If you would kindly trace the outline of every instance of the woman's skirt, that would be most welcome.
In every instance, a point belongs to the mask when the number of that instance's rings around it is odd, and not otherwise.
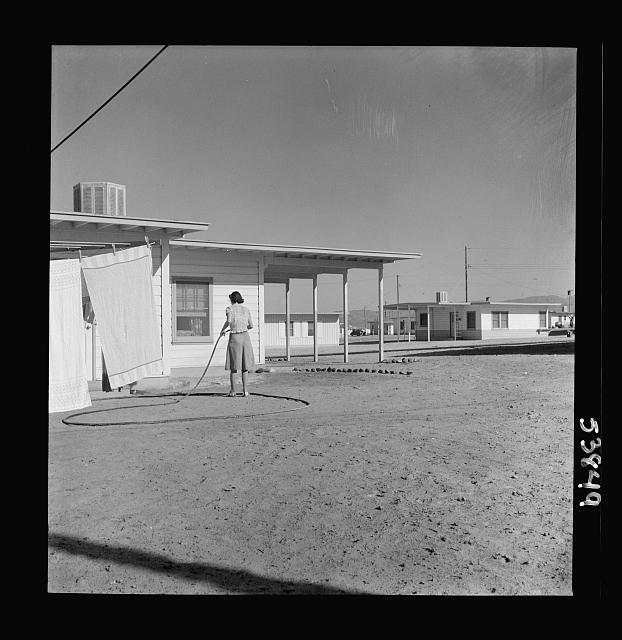
[[[242,333],[230,333],[226,355],[225,369],[235,372],[252,370],[255,366],[255,359],[248,331]]]

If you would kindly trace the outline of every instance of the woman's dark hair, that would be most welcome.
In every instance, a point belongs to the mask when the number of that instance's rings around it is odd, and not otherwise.
[[[237,303],[241,304],[245,302],[241,295],[238,291],[233,291],[229,296],[231,302],[233,303]]]

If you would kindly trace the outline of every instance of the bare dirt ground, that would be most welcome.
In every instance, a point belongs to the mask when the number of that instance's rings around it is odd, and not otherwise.
[[[483,350],[421,353],[413,363],[357,366],[394,370],[395,374],[322,372],[308,373],[285,370],[252,376],[252,392],[304,398],[310,406],[259,396],[228,398],[215,395],[192,396],[178,405],[114,411],[83,417],[90,422],[178,419],[166,424],[113,426],[67,426],[60,421],[69,413],[49,415],[49,535],[48,592],[204,594],[290,594],[567,595],[571,594],[573,379],[573,340],[552,340],[543,346],[487,347]],[[94,401],[93,409],[168,401],[131,397]],[[226,386],[212,381],[202,391],[225,394]],[[255,414],[265,415],[224,419],[215,416]],[[184,423],[179,418],[213,416]]]

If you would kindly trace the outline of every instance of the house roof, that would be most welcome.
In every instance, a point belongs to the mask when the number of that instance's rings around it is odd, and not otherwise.
[[[66,212],[50,211],[50,231],[53,232],[69,230],[92,231],[99,233],[103,231],[116,231],[148,234],[151,237],[183,237],[187,233],[207,231],[210,223],[132,217],[126,216],[113,216],[73,212]]]
[[[377,268],[383,264],[421,257],[420,253],[389,252],[304,246],[222,242],[188,239],[183,236],[188,233],[208,230],[209,223],[77,213],[51,211],[50,216],[50,241],[54,250],[72,249],[105,243],[141,240],[146,234],[151,239],[168,238],[172,247],[182,247],[192,250],[213,250],[251,254],[264,259],[264,281],[268,283],[281,283],[293,278],[310,278],[318,274],[341,274],[352,268]]]

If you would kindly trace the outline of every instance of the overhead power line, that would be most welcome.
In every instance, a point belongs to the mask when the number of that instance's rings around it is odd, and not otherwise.
[[[72,131],[62,140],[57,145],[51,149],[51,154],[68,139],[73,135],[100,111],[112,100],[158,57],[170,45],[166,45],[161,49],[135,74],[119,89],[105,102],[85,120]]]

